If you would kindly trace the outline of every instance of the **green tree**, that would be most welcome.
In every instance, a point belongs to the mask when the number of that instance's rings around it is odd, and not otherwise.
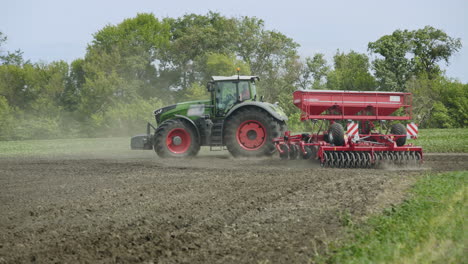
[[[240,69],[240,74],[247,75],[251,74],[249,65],[241,60],[237,59],[234,54],[226,54],[212,53],[207,53],[199,60],[197,69],[205,76],[204,81],[208,81],[212,76],[228,76],[233,75],[236,73],[235,69],[239,67]]]
[[[408,89],[413,95],[413,118],[419,123],[421,127],[428,128],[447,128],[468,127],[468,84],[463,84],[457,81],[451,80],[445,77],[441,76],[436,79],[431,79],[426,76],[421,76],[408,82]]]
[[[406,83],[412,76],[414,69],[413,62],[406,56],[411,49],[411,33],[406,30],[403,31],[399,30],[395,30],[391,35],[387,35],[382,37],[376,41],[368,43],[368,50],[379,55],[384,58],[376,58],[373,62],[373,66],[380,90],[393,91],[404,91],[406,88]]]
[[[421,75],[427,76],[430,79],[437,79],[442,73],[438,62],[445,61],[448,65],[450,57],[456,52],[459,51],[462,45],[460,39],[449,37],[444,31],[427,26],[422,29],[412,31],[404,30],[396,30],[390,35],[386,35],[374,42],[369,42],[368,47],[369,51],[380,56],[373,61],[373,66],[379,85],[379,89],[393,91],[407,91],[407,82],[412,78],[416,78]]]
[[[11,139],[14,133],[14,127],[15,121],[14,110],[9,106],[8,101],[5,97],[0,95],[0,128],[1,126],[0,133],[0,140],[6,140]]]
[[[145,98],[152,97],[165,92],[163,88],[157,86],[156,82],[158,74],[155,64],[160,56],[161,49],[169,44],[170,29],[168,24],[159,20],[152,14],[139,14],[134,18],[126,19],[120,24],[107,26],[94,35],[94,39],[88,49],[83,67],[85,71],[85,78],[92,79],[96,72],[100,72],[109,75],[115,74],[131,83],[136,90],[137,94]]]
[[[27,63],[30,63],[29,60],[27,61],[24,60],[23,55],[24,53],[20,50],[19,49],[12,52],[7,51],[6,54],[2,54],[6,52],[4,52],[0,49],[0,65],[12,65],[21,66]],[[0,48],[7,41],[7,36],[0,32]]]
[[[168,82],[170,87],[176,87],[179,89],[187,89],[193,82],[200,81],[196,66],[196,62],[203,59],[206,53],[231,54],[234,48],[237,29],[236,31],[235,19],[223,17],[218,13],[210,12],[206,15],[188,14],[176,19],[172,18],[163,19],[165,23],[169,24],[171,34],[170,43],[167,48],[161,50],[161,58],[159,66],[161,73],[162,81]]]
[[[443,30],[437,29],[430,26],[427,26],[422,29],[416,30],[412,32],[412,47],[411,51],[414,55],[415,71],[416,74],[420,74],[425,73],[430,79],[434,79],[441,75],[441,71],[440,66],[437,64],[441,61],[445,61],[448,66],[450,57],[462,48],[461,39],[448,36]]]
[[[327,74],[327,86],[329,89],[344,90],[375,90],[376,86],[376,81],[369,71],[370,64],[367,55],[352,51],[347,54],[337,51],[334,57],[334,69]]]
[[[75,59],[70,65],[70,70],[69,77],[65,86],[63,93],[61,97],[61,103],[66,111],[72,112],[76,111],[80,103],[81,93],[84,84],[86,80],[85,78],[84,63],[84,59]]]
[[[302,66],[300,79],[298,85],[302,89],[321,89],[325,87],[325,83],[324,81],[330,70],[330,68],[327,64],[327,62],[324,57],[325,55],[321,53],[317,53],[312,57],[306,57],[305,62]]]
[[[168,91],[166,87],[158,86],[158,75],[157,62],[160,57],[161,49],[166,47],[169,43],[170,29],[168,24],[159,20],[152,14],[139,14],[134,18],[126,19],[117,25],[108,25],[96,33],[92,42],[88,47],[84,60],[77,60],[72,63],[69,81],[66,85],[67,88],[64,93],[63,101],[69,109],[77,112],[76,118],[88,126],[85,132],[90,136],[94,131],[101,130],[105,127],[111,129],[106,120],[102,120],[108,111],[120,112],[114,109],[130,109],[125,105],[132,105],[136,102],[140,102],[142,98],[148,99],[154,97],[165,98]]]

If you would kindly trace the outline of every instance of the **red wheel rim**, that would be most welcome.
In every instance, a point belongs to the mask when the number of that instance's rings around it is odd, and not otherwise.
[[[166,143],[168,150],[176,154],[181,154],[186,152],[189,148],[191,144],[191,139],[190,135],[188,131],[182,128],[175,128],[170,131],[167,135],[166,139]]]
[[[238,127],[236,135],[237,140],[239,144],[243,149],[252,151],[258,149],[264,145],[266,140],[266,131],[263,125],[259,122],[255,120],[249,120],[244,122]]]

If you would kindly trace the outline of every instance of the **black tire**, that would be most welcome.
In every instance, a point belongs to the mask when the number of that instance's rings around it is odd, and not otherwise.
[[[303,159],[311,159],[315,160],[317,156],[318,148],[317,146],[305,146],[304,149],[306,150],[306,154],[303,155]]]
[[[279,153],[279,155],[281,160],[285,160],[289,158],[289,150],[287,146],[288,145],[282,144],[281,143],[280,148],[283,152],[284,153]]]
[[[300,153],[300,151],[299,146],[292,144],[294,145],[290,145],[289,159],[293,160],[297,159]]]
[[[328,135],[329,142],[330,144],[334,144],[336,146],[341,146],[345,145],[344,132],[343,126],[341,124],[337,123],[333,123],[330,127]]]
[[[275,151],[275,147],[273,141],[274,138],[281,136],[282,130],[286,128],[283,122],[278,120],[262,109],[248,107],[250,108],[244,108],[237,111],[225,121],[225,126],[224,141],[229,152],[235,157],[271,156]]]
[[[400,123],[395,123],[397,124],[393,124],[391,128],[390,133],[396,135],[406,135],[407,133],[406,129],[404,125]],[[405,145],[406,141],[406,137],[401,137],[395,140],[397,146],[401,146]]]
[[[305,159],[309,159],[311,158],[313,154],[312,150],[310,146],[305,146],[304,148],[306,152],[304,155],[302,152],[302,158]]]
[[[175,158],[182,158],[195,156],[200,150],[200,145],[195,131],[188,122],[180,119],[175,119],[173,120],[169,120],[164,122],[156,129],[154,137],[154,148],[159,157],[166,158],[170,157]],[[172,135],[172,139],[169,144],[167,142]],[[179,136],[179,139],[175,138]]]

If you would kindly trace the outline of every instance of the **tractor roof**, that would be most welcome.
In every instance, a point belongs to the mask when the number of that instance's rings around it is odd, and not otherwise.
[[[215,81],[227,81],[244,80],[259,80],[259,77],[257,76],[251,76],[239,75],[234,75],[232,76],[212,76],[212,80]]]

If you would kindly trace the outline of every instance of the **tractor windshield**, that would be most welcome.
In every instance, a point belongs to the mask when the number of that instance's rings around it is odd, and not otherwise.
[[[236,103],[237,93],[237,89],[236,82],[234,81],[224,81],[222,82],[218,82],[216,86],[216,105],[217,111],[220,115],[224,114],[225,110],[229,109]]]
[[[228,110],[232,108],[236,103],[241,102],[247,100],[251,100],[256,95],[256,91],[255,82],[248,80],[241,80],[239,81],[227,81],[217,82],[216,89],[216,106],[218,115],[222,115]]]

